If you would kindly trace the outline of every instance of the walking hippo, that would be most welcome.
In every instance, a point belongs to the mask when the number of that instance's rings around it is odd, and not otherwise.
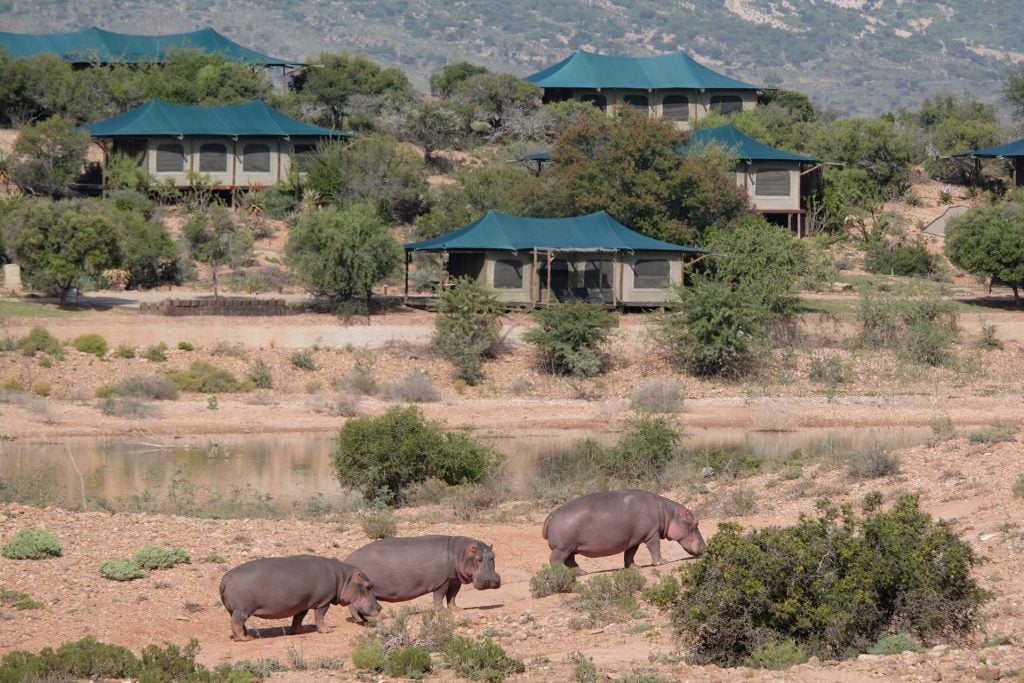
[[[237,566],[225,573],[220,584],[221,601],[231,616],[232,637],[239,641],[250,639],[244,623],[252,616],[269,619],[292,617],[291,633],[299,633],[302,621],[310,609],[314,609],[316,632],[325,633],[324,617],[331,604],[347,605],[354,619],[359,622],[380,610],[366,573],[336,559],[309,555],[256,559]]]
[[[705,544],[698,527],[698,521],[686,507],[667,498],[641,490],[619,490],[590,494],[568,502],[548,514],[543,527],[543,536],[551,547],[550,565],[564,564],[582,574],[575,558],[577,553],[587,557],[602,557],[624,552],[624,564],[626,568],[635,566],[634,558],[640,544],[646,544],[655,565],[661,564],[660,539],[676,540],[691,555],[700,556]]]
[[[500,576],[495,572],[495,555],[492,547],[476,539],[460,536],[429,535],[418,537],[381,539],[361,547],[348,556],[345,561],[374,577],[374,589],[377,599],[386,602],[402,602],[432,592],[435,607],[440,608],[445,598],[449,608],[454,608],[454,601],[463,584],[471,583],[478,590],[499,588],[501,584]]]

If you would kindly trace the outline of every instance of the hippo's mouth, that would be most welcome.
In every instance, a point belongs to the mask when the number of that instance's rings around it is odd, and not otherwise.
[[[500,576],[496,576],[492,578],[475,577],[473,582],[474,588],[479,590],[494,589],[500,588],[501,584]]]

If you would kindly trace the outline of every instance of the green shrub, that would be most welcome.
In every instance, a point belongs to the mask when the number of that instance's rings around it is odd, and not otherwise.
[[[589,628],[633,618],[639,609],[635,594],[644,588],[646,582],[641,572],[635,569],[622,569],[607,575],[597,576],[580,585],[570,603],[571,607],[586,614],[584,619],[574,620],[569,624],[578,628]]]
[[[150,575],[146,571],[142,570],[134,560],[127,558],[121,558],[103,563],[100,568],[101,575],[108,579],[119,581],[129,581],[148,577]]]
[[[1020,474],[1022,475],[1018,475],[1011,488],[1013,496],[1019,498],[1024,498],[1024,474]]]
[[[477,385],[483,377],[481,368],[485,355],[498,340],[500,329],[499,319],[505,312],[498,299],[496,291],[469,277],[459,277],[448,287],[438,287],[433,308],[437,312],[435,345],[440,354],[455,366],[457,378],[470,385]]]
[[[168,346],[163,342],[148,347],[141,353],[141,357],[151,362],[164,362],[168,359],[166,353]]]
[[[179,350],[187,352],[191,352],[195,350],[194,345],[189,342],[182,341],[177,344],[178,351]]]
[[[890,476],[899,472],[901,462],[898,454],[891,452],[886,448],[877,444],[848,454],[847,465],[849,475],[856,479],[866,479]]]
[[[384,661],[384,653],[383,646],[375,640],[367,638],[360,644],[356,648],[352,654],[352,660],[356,669],[363,671],[376,671],[381,669]]]
[[[189,554],[181,548],[169,548],[157,545],[147,545],[140,548],[133,554],[132,559],[141,569],[152,570],[171,568],[178,564],[191,562]]]
[[[121,344],[113,351],[113,356],[117,358],[128,359],[135,358],[136,354],[135,348],[126,344]]]
[[[998,338],[996,325],[989,323],[984,323],[979,331],[979,335],[975,343],[975,347],[985,350],[991,350],[1000,349],[1004,346]]]
[[[43,604],[33,599],[26,593],[17,591],[5,590],[0,590],[0,605],[18,610],[33,610],[42,608]]]
[[[106,355],[108,348],[108,344],[104,337],[98,334],[87,334],[76,337],[73,341],[72,344],[77,351],[84,353],[92,354],[102,358]]]
[[[145,401],[134,397],[126,397],[120,398],[111,394],[106,396],[102,401],[99,407],[101,411],[104,415],[137,419],[141,419],[154,416],[158,412],[152,405]]]
[[[546,566],[530,579],[530,593],[535,598],[542,598],[553,594],[574,592],[577,585],[577,576],[574,570],[562,564],[552,566]]]
[[[178,398],[178,390],[176,385],[171,381],[165,378],[156,376],[133,375],[117,383],[112,389],[115,395],[127,397],[146,398],[156,400],[173,400]]]
[[[600,305],[584,303],[556,304],[549,308],[535,310],[533,316],[538,326],[522,334],[525,341],[535,346],[540,356],[542,367],[550,373],[575,377],[592,377],[602,372],[605,365],[604,348],[607,343],[611,330],[616,324],[615,318]]]
[[[814,355],[811,359],[808,378],[811,382],[822,384],[832,387],[851,382],[852,376],[851,368],[837,355],[832,354],[826,355]]]
[[[408,485],[433,477],[452,485],[481,482],[499,461],[491,447],[463,432],[446,432],[441,423],[425,420],[417,407],[392,407],[383,416],[358,418],[348,421],[340,431],[331,462],[341,485],[359,489],[367,500],[383,499],[387,502],[400,502]]]
[[[756,495],[752,490],[744,488],[740,488],[731,491],[724,498],[721,503],[720,511],[723,516],[728,517],[738,517],[753,514],[757,509],[757,499]]]
[[[21,393],[25,391],[25,383],[21,380],[14,377],[3,382],[2,386],[0,386],[4,391]]]
[[[734,666],[746,663],[754,651],[763,644],[791,639],[807,653],[825,659],[853,657],[896,627],[922,642],[966,636],[973,628],[987,595],[970,575],[977,561],[971,548],[953,533],[946,522],[936,522],[920,510],[915,496],[902,496],[890,511],[876,511],[857,518],[848,507],[841,510],[822,502],[820,519],[805,519],[790,528],[768,528],[743,534],[738,524],[721,524],[698,562],[682,574],[687,598],[677,603],[672,613],[673,623],[695,662]]]
[[[683,396],[680,384],[674,380],[656,380],[643,384],[633,392],[630,408],[635,411],[642,411],[654,413],[676,413],[681,411],[683,407]]]
[[[413,403],[422,403],[435,402],[439,399],[439,395],[429,375],[421,370],[410,370],[400,382],[386,386],[383,392],[384,397],[391,401],[399,401]]]
[[[628,418],[616,447],[604,451],[600,468],[608,475],[629,483],[638,483],[657,479],[664,470],[665,466],[675,458],[682,436],[667,419],[642,413]]]
[[[347,375],[336,382],[336,389],[353,393],[357,395],[364,395],[371,396],[377,394],[378,386],[373,374],[373,368],[376,358],[372,351],[355,351],[354,356],[355,363],[352,371]]]
[[[42,559],[52,557],[60,557],[62,553],[62,547],[59,538],[51,533],[40,529],[22,528],[17,531],[3,547],[0,554],[9,559]]]
[[[42,381],[37,381],[32,388],[32,392],[36,395],[42,397],[48,397],[52,392],[52,386],[48,382]]]
[[[361,521],[361,527],[368,538],[375,539],[379,539],[393,537],[397,531],[397,520],[391,512],[386,510],[375,510],[364,515]]]
[[[647,602],[662,609],[668,609],[673,606],[682,594],[680,581],[671,575],[665,575],[658,583],[645,589],[642,594],[642,598]]]
[[[919,643],[913,638],[905,634],[900,633],[882,637],[873,645],[868,649],[868,653],[874,655],[892,655],[899,654],[903,652],[921,652],[922,649]]]
[[[417,679],[422,678],[424,674],[430,671],[432,667],[431,657],[427,650],[417,647],[407,647],[388,652],[385,671],[390,676]]]
[[[950,303],[935,299],[924,299],[901,301],[864,295],[861,299],[858,315],[862,328],[860,338],[863,345],[869,348],[889,348],[898,350],[911,361],[924,364],[941,365],[950,359],[949,347],[957,338],[959,331],[956,314]]]
[[[249,380],[256,389],[271,389],[273,386],[273,379],[270,370],[269,364],[262,360],[257,359],[255,362],[248,375]]]
[[[231,343],[224,341],[218,341],[211,350],[211,354],[217,356],[224,356],[242,359],[246,357],[247,353],[245,347],[241,342]]]
[[[573,670],[573,680],[579,683],[596,683],[598,676],[598,670],[592,659],[588,657],[582,652],[577,651],[569,654],[567,658],[567,662],[574,665]]]
[[[968,433],[968,441],[973,444],[991,444],[1003,442],[1011,442],[1015,440],[1014,435],[1014,431],[1010,428],[1002,424],[994,424],[981,429]]]
[[[251,388],[248,384],[241,382],[228,371],[203,361],[197,361],[192,363],[187,371],[173,370],[166,372],[167,376],[177,387],[180,391],[200,393],[227,393],[245,391]]]
[[[25,355],[30,356],[36,353],[45,353],[56,359],[60,360],[64,357],[60,341],[46,330],[46,328],[37,326],[32,328],[27,336],[21,339],[17,343],[17,348]]]
[[[726,476],[731,478],[735,478],[758,471],[763,464],[762,460],[745,449],[738,447],[706,447],[688,457],[693,467],[706,477]]]
[[[871,242],[867,249],[865,261],[865,266],[868,272],[900,276],[916,276],[923,277],[934,273],[936,269],[936,258],[926,248],[924,244],[919,242],[909,243],[904,242],[890,243],[881,240]]]
[[[308,371],[312,371],[316,370],[316,364],[311,352],[308,350],[296,350],[291,354],[290,361],[293,367]]]
[[[778,670],[784,670],[807,661],[808,657],[803,648],[791,639],[787,639],[782,641],[759,647],[752,652],[747,663],[749,667],[757,669]]]
[[[466,637],[456,637],[446,644],[442,653],[449,666],[458,676],[471,680],[486,681],[490,683],[499,683],[505,680],[506,676],[516,673],[522,673],[525,669],[522,661],[510,656],[498,645],[489,639],[476,640]]]

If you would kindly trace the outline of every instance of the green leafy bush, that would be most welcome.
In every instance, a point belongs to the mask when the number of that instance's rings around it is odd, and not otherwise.
[[[860,338],[862,344],[869,348],[888,348],[897,350],[912,362],[940,366],[950,358],[949,348],[958,337],[959,329],[956,313],[950,303],[936,299],[922,299],[902,301],[862,295],[858,315],[862,327]]]
[[[37,326],[32,328],[28,334],[17,342],[17,348],[24,354],[30,356],[36,353],[45,353],[56,359],[61,360],[64,356],[60,341],[46,330],[44,327]]]
[[[969,433],[967,436],[969,442],[973,444],[990,444],[1015,441],[1014,430],[1003,424],[996,423]]]
[[[167,376],[177,387],[180,391],[202,393],[226,393],[246,391],[252,388],[247,384],[240,381],[228,371],[204,361],[197,361],[192,363],[187,371],[173,370],[166,372]]]
[[[750,668],[773,670],[784,670],[807,661],[808,656],[801,646],[796,643],[790,638],[782,641],[759,647],[752,652],[747,663]]]
[[[709,447],[704,448],[689,456],[690,461],[695,469],[699,470],[703,476],[710,477],[725,476],[731,478],[737,478],[743,475],[758,471],[763,463],[761,459],[740,447]]]
[[[127,558],[121,558],[103,563],[100,568],[101,575],[108,579],[119,581],[129,581],[149,577],[148,572],[142,570],[134,560]]]
[[[904,242],[890,243],[883,240],[877,240],[868,245],[865,261],[865,266],[868,272],[900,276],[918,276],[923,277],[934,273],[936,268],[936,259],[926,248],[924,244],[919,242],[910,243]]]
[[[691,649],[693,662],[733,666],[743,664],[763,644],[791,639],[806,652],[822,658],[845,658],[858,654],[896,627],[925,643],[941,638],[965,637],[974,627],[986,594],[971,577],[971,568],[978,562],[971,548],[953,533],[946,522],[936,522],[919,509],[916,496],[902,496],[889,512],[876,511],[857,518],[848,507],[840,511],[823,503],[820,519],[804,519],[794,527],[765,529],[744,534],[737,524],[722,524],[697,563],[682,574],[687,599],[678,602],[671,616],[678,633]]]
[[[24,592],[7,590],[0,590],[0,605],[13,608],[17,610],[31,610],[40,609],[44,606],[39,602],[31,598],[31,596]]]
[[[827,355],[815,355],[811,358],[808,376],[809,381],[833,387],[848,383],[852,380],[852,369],[838,355],[829,354]]]
[[[389,676],[417,679],[422,678],[424,674],[430,671],[432,667],[431,657],[428,651],[419,647],[405,647],[388,653],[385,670]]]
[[[178,342],[177,348],[182,351],[191,352],[195,350],[194,345],[189,342],[185,341]]]
[[[249,380],[256,389],[271,389],[273,386],[273,379],[270,370],[269,364],[262,360],[258,359],[253,365],[248,375]]]
[[[375,539],[379,539],[393,537],[397,531],[397,521],[394,515],[390,511],[384,510],[375,510],[364,515],[361,521],[361,527],[368,538]]]
[[[530,593],[535,598],[540,598],[559,593],[573,593],[577,585],[577,576],[574,570],[562,564],[552,566],[546,566],[530,579]]]
[[[52,557],[60,557],[62,553],[62,547],[59,538],[51,533],[40,529],[22,528],[15,533],[0,551],[3,556],[9,559],[42,559]]]
[[[75,338],[72,343],[75,349],[81,352],[95,355],[102,358],[106,355],[108,348],[107,341],[100,334],[89,334],[81,335]]]
[[[157,400],[175,400],[178,396],[178,390],[176,385],[171,381],[165,378],[156,376],[134,375],[119,382],[113,386],[113,393],[119,396],[142,398]]]
[[[660,579],[658,583],[645,589],[642,593],[643,599],[647,602],[662,609],[667,609],[673,606],[682,594],[681,585],[677,578],[671,575],[666,575]]]
[[[573,608],[584,613],[586,618],[571,621],[569,625],[578,628],[588,628],[629,619],[634,617],[640,608],[634,595],[645,587],[646,582],[641,572],[635,569],[622,569],[607,575],[597,576],[580,585],[570,603]]]
[[[189,554],[181,548],[169,548],[157,545],[147,545],[140,548],[133,554],[132,559],[141,569],[152,570],[171,568],[178,564],[191,562]]]
[[[451,485],[482,481],[499,460],[491,448],[465,432],[445,432],[441,423],[425,420],[416,407],[392,407],[383,416],[359,418],[348,421],[340,431],[331,460],[340,484],[360,490],[368,500],[383,499],[387,502],[401,502],[408,485],[434,477]]]
[[[121,344],[113,351],[113,356],[117,358],[128,359],[135,358],[136,354],[135,348],[126,344]]]
[[[619,441],[615,447],[604,450],[600,465],[602,470],[609,476],[614,477],[628,483],[638,483],[658,478],[667,466],[676,456],[682,435],[667,419],[642,413],[629,418],[622,431]]]
[[[582,652],[577,651],[571,653],[567,658],[567,662],[574,665],[573,670],[573,680],[579,683],[596,683],[598,676],[598,670],[592,659],[588,657]]]
[[[899,654],[903,652],[920,652],[922,649],[919,643],[913,638],[905,634],[893,634],[880,638],[874,645],[869,648],[868,653],[874,655],[890,655]]]
[[[508,675],[525,672],[525,667],[521,660],[511,657],[498,645],[489,639],[476,640],[466,637],[455,637],[445,645],[442,653],[446,661],[458,676],[471,680],[486,681],[490,683],[501,683]]]
[[[440,354],[456,367],[456,376],[470,385],[478,384],[483,377],[481,368],[485,355],[498,339],[500,328],[499,318],[505,313],[495,291],[471,278],[464,277],[456,279],[449,287],[438,288],[434,308],[437,313],[435,344]]]
[[[899,471],[901,462],[898,454],[891,452],[886,448],[876,444],[849,454],[847,461],[848,472],[854,479],[863,479],[878,478],[893,475]]]
[[[166,353],[168,346],[163,342],[159,342],[158,344],[149,346],[141,353],[141,357],[151,362],[164,362],[168,359]]]
[[[382,668],[384,660],[384,650],[382,644],[375,640],[371,639],[363,639],[363,642],[358,645],[352,654],[352,660],[356,669],[363,671],[376,671]]]
[[[293,367],[308,371],[312,371],[316,369],[316,364],[311,352],[308,350],[296,350],[291,354],[290,361]]]
[[[614,317],[600,305],[586,303],[558,304],[546,309],[538,309],[532,314],[538,325],[522,334],[525,341],[535,346],[540,355],[542,367],[553,374],[577,377],[592,377],[602,372],[605,366],[604,347],[616,322]]]

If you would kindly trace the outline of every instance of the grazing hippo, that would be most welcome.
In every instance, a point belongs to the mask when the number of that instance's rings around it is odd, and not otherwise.
[[[645,544],[650,552],[654,565],[661,564],[660,539],[676,540],[691,555],[698,556],[703,552],[704,540],[698,528],[698,521],[686,507],[667,498],[641,490],[618,490],[591,494],[567,502],[549,514],[543,526],[543,536],[551,547],[550,565],[564,564],[582,574],[575,558],[576,553],[589,557],[602,557],[624,552],[624,564],[626,568],[635,566],[634,558],[640,543]]]
[[[291,633],[299,633],[302,621],[310,609],[315,610],[316,631],[325,634],[324,617],[331,604],[348,605],[353,618],[358,622],[381,610],[372,590],[373,586],[364,572],[336,559],[309,555],[256,559],[237,566],[225,573],[220,584],[221,601],[231,616],[232,637],[238,640],[249,640],[245,623],[250,616],[271,619],[292,617]]]
[[[449,608],[454,608],[454,600],[463,584],[472,583],[477,590],[500,588],[500,577],[495,570],[495,557],[492,547],[478,540],[460,536],[429,535],[419,537],[382,539],[370,543],[356,550],[346,558],[346,562],[363,570],[374,577],[375,596],[383,602],[397,602],[409,600],[432,592],[435,607],[440,608],[445,597]]]

